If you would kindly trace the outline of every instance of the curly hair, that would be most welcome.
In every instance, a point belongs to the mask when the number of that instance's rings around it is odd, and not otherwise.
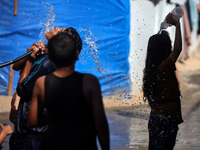
[[[47,46],[48,50],[48,55],[51,61],[53,61],[58,68],[64,67],[68,66],[72,64],[75,58],[76,50],[76,41],[69,33],[65,32],[61,32],[54,36],[50,39]]]
[[[82,48],[82,40],[80,37],[80,36],[76,30],[75,28],[69,27],[70,28],[66,28],[63,32],[61,32],[54,36],[50,39],[47,46],[48,48],[48,53],[49,57],[56,65],[59,68],[68,66],[72,64],[74,60],[78,60],[78,56],[75,55],[75,54],[77,50],[80,52]]]
[[[77,30],[72,27],[68,27],[70,28],[66,28],[64,32],[70,33],[69,34],[73,37],[71,38],[75,39],[76,43],[76,49],[80,51],[81,51],[82,47],[82,39],[81,39],[79,34],[78,34]]]
[[[167,32],[163,30],[162,34],[156,34],[150,37],[148,43],[147,51],[146,62],[144,70],[143,81],[143,95],[144,101],[148,100],[148,102],[152,102],[157,97],[158,87],[158,80],[159,78],[157,73],[159,65],[171,54],[172,45],[171,47],[171,41]]]

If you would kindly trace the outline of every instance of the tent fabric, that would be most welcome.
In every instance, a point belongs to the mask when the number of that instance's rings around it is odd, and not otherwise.
[[[82,72],[95,74],[99,79],[103,93],[103,95],[111,95],[116,92],[125,90],[130,92],[129,71],[129,62],[128,60],[130,43],[129,39],[130,25],[130,7],[129,0],[109,0],[105,1],[101,0],[92,0],[94,1],[86,0],[85,1],[79,0],[74,1],[72,0],[68,0],[64,1],[60,0],[55,1],[51,0],[42,1],[38,0],[29,0],[31,1],[22,0],[18,1],[17,11],[17,15],[14,16],[14,0],[1,0],[0,3],[0,28],[0,64],[11,60],[25,53],[27,48],[31,46],[35,42],[41,41],[44,36],[45,28],[48,22],[53,19],[53,14],[57,15],[55,16],[54,26],[63,27],[61,28],[69,27],[73,27],[78,30],[83,41],[83,48],[76,66],[76,70]],[[0,68],[0,95],[7,95],[8,90],[10,66]],[[19,72],[14,72],[13,92],[15,91],[19,76]]]
[[[192,23],[197,30],[198,30],[199,25],[198,22],[199,16],[197,7],[196,2],[195,0],[190,0],[189,2],[190,12],[191,10],[190,16],[191,14],[191,19]]]

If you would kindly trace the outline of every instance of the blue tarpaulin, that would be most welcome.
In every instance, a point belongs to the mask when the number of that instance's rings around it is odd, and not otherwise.
[[[45,28],[46,24],[52,17],[55,13],[54,27],[58,26],[62,28],[69,27],[74,27],[80,34],[83,41],[83,48],[76,66],[77,71],[94,74],[98,77],[102,88],[103,95],[111,95],[115,92],[124,91],[130,91],[129,72],[129,63],[128,59],[130,46],[129,42],[130,20],[130,5],[129,0],[106,0],[108,1],[100,0],[75,0],[56,0],[58,1],[50,0],[43,1],[39,0],[22,0],[18,1],[17,11],[17,15],[14,16],[14,0],[0,0],[0,63],[12,60],[17,57],[25,53],[27,48],[31,46],[35,42],[41,41],[44,36]],[[10,66],[0,68],[0,95],[8,95],[8,90]],[[19,72],[14,72],[13,92],[15,91],[19,76]]]

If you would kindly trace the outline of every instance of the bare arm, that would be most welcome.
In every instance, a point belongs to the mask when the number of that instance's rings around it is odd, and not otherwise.
[[[13,66],[14,68],[12,69],[17,70],[22,70],[21,74],[20,72],[20,77],[18,81],[18,84],[22,82],[24,78],[25,78],[29,75],[32,64],[32,60],[30,59],[34,59],[34,58],[37,53],[39,49],[40,48],[37,48],[33,43],[33,46],[27,49],[27,51],[29,51],[33,49],[34,49],[34,52],[29,56],[14,64]],[[15,124],[16,112],[17,114],[18,107],[20,100],[20,98],[16,91],[12,98],[11,104],[11,108],[10,112],[9,119],[13,124]]]
[[[22,72],[19,79],[18,83],[21,83],[23,80],[30,72],[32,64],[36,56],[36,54],[40,51],[38,50],[42,50],[45,49],[45,45],[41,42],[37,42],[39,43],[34,43],[31,47],[27,49],[27,51],[29,50],[33,50],[33,53],[29,55],[26,59],[26,61]]]
[[[15,124],[16,112],[17,114],[18,107],[20,100],[20,98],[16,92],[15,92],[12,98],[11,103],[11,107],[9,116],[9,120],[14,124]]]
[[[40,121],[40,118],[42,114],[44,98],[44,86],[45,76],[43,76],[39,78],[36,82],[33,90],[32,101],[30,107],[28,119],[28,122],[31,127],[38,126]]]
[[[4,126],[0,123],[0,126],[2,130],[0,134],[0,145],[2,143],[5,138],[8,134],[12,134],[13,131],[10,125]]]
[[[21,71],[24,69],[24,68],[28,59],[30,59],[30,57],[28,56],[24,58],[17,62],[13,64],[12,68],[14,69],[12,70]],[[40,49],[45,50],[45,45],[41,42],[37,42],[39,43],[34,43],[31,47],[27,48],[27,52],[31,51],[32,49],[33,51],[36,46],[39,50]],[[35,53],[34,51],[32,55],[31,53],[31,57],[35,57],[35,54],[38,52]]]
[[[167,22],[175,26],[176,30],[175,35],[174,47],[172,52],[170,56],[173,61],[173,62],[177,62],[176,61],[178,58],[182,50],[182,39],[181,35],[180,22],[174,19],[173,20],[172,14],[168,14],[167,18],[166,19]]]
[[[27,76],[30,72],[31,68],[34,58],[30,56],[28,56],[28,58],[26,62],[22,72],[21,73],[20,77],[18,81],[18,85],[20,83],[22,83],[23,79],[27,77]]]
[[[16,71],[20,71],[23,70],[23,69],[28,58],[29,57],[26,57],[17,62],[13,64],[12,69]]]
[[[16,112],[17,114],[18,107],[20,100],[20,96],[16,93],[18,92],[15,92],[12,98],[11,103],[11,107],[9,116],[9,120],[14,124],[15,124]],[[30,71],[28,71],[24,72],[26,71],[22,72],[24,73],[20,72],[20,77],[18,81],[18,84],[22,82],[24,78],[26,78],[28,75]],[[28,57],[27,57],[22,60],[25,61],[29,60],[28,59]],[[17,67],[18,67],[23,64],[19,64],[21,63],[20,61],[18,65],[17,63]],[[22,68],[23,70],[24,68],[24,66],[26,62],[24,62],[24,64]],[[33,49],[31,48],[33,47],[29,48],[27,49]],[[31,67],[30,65],[29,67]]]
[[[95,125],[98,137],[102,150],[109,150],[110,148],[109,130],[108,124],[105,113],[102,100],[101,91],[98,79],[94,76],[89,74],[84,76],[84,92],[86,97],[92,105],[93,114],[95,123]]]

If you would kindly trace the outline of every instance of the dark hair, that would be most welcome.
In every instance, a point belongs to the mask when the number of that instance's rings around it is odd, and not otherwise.
[[[77,50],[81,51],[82,47],[82,41],[80,37],[80,36],[76,30],[77,29],[72,28],[74,27],[71,27],[67,28],[65,29],[67,30],[63,31],[68,33],[75,39],[76,43],[76,50]]]
[[[61,32],[54,36],[49,40],[48,45],[47,44],[49,58],[53,61],[58,68],[63,67],[65,67],[71,65],[76,58],[75,55],[77,50],[76,45],[76,39],[71,36],[68,32]]]
[[[156,34],[150,37],[148,42],[147,53],[146,62],[144,70],[143,81],[143,94],[145,102],[147,100],[150,102],[154,100],[156,98],[158,90],[158,77],[157,73],[159,65],[171,54],[172,45],[171,47],[171,41],[167,33],[168,32],[163,31],[162,34]]]

